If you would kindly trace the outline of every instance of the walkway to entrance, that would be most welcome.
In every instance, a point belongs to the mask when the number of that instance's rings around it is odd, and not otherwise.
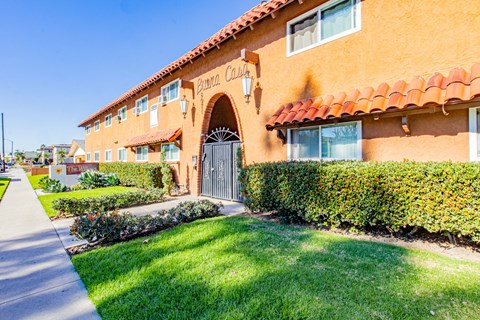
[[[13,178],[0,204],[0,318],[5,319],[100,319],[92,302],[88,299],[87,292],[62,245],[53,226],[44,211],[29,183],[22,169],[13,169],[8,173],[0,175]]]

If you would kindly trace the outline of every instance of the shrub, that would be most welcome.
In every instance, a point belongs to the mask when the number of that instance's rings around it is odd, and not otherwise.
[[[218,216],[220,213],[221,204],[217,205],[207,200],[202,200],[198,202],[185,202],[181,203],[176,207],[167,211],[161,211],[157,216],[151,216],[137,217],[127,213],[120,214],[117,210],[111,213],[100,212],[83,215],[76,218],[71,228],[71,233],[90,242],[102,243],[103,242],[113,242],[125,240],[168,228],[178,224],[192,221],[203,218]]]
[[[111,163],[100,163],[99,167],[99,171],[106,173],[116,173],[121,185],[128,186],[133,186],[141,188],[163,188],[162,177],[162,168],[165,166],[161,163],[149,164],[121,162],[113,162]]]
[[[78,179],[78,183],[82,189],[92,189],[113,186],[119,185],[119,180],[115,173],[107,173],[107,174],[94,170],[88,170],[81,173]]]
[[[46,177],[43,177],[39,180],[38,185],[44,192],[57,193],[64,192],[68,191],[68,187],[60,182],[60,181],[54,179],[50,179],[48,176],[44,176]]]
[[[163,199],[164,193],[162,189],[152,189],[150,190],[138,190],[112,194],[99,197],[78,198],[62,198],[54,200],[52,204],[52,208],[61,214],[72,215],[81,215],[88,212],[106,211],[111,210],[139,205],[147,204],[160,201]]]
[[[468,237],[480,243],[480,165],[475,163],[432,162],[428,163],[406,162],[335,162],[325,163],[313,162],[284,162],[256,164],[242,169],[240,177],[245,198],[245,206],[254,211],[276,211],[283,220],[297,220],[334,226],[345,224],[355,227],[371,227],[390,228],[396,231],[403,227],[421,227],[430,232],[447,232],[457,236]]]

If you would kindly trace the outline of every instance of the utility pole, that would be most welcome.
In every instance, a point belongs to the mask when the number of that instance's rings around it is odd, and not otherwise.
[[[1,113],[2,131],[2,152],[3,158],[2,167],[2,171],[5,172],[5,146],[4,129],[4,117],[3,113]]]

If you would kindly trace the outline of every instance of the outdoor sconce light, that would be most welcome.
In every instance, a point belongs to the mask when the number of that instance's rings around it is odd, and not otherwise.
[[[253,82],[253,78],[249,76],[249,71],[247,70],[242,80],[243,91],[246,103],[249,103],[249,99],[251,95],[252,84]]]
[[[186,118],[188,103],[188,99],[187,101],[185,94],[181,100],[180,98],[180,103],[181,111],[184,117],[184,119]]]
[[[198,160],[197,155],[193,155],[192,158],[192,163],[195,170],[197,169]]]

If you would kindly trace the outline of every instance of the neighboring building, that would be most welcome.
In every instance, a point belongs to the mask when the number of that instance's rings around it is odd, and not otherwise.
[[[25,156],[25,161],[27,161],[31,163],[36,159],[39,157],[39,153],[36,151],[26,151],[24,152]]]
[[[52,163],[53,161],[52,155],[53,153],[53,148],[54,147],[46,146],[41,149],[37,150],[40,155],[40,157],[39,159],[42,165],[43,164],[48,165]]]
[[[70,146],[69,144],[56,144],[51,146],[52,152],[53,165],[58,165],[60,162],[59,155],[59,151],[61,151],[65,152],[65,156],[67,156],[68,152],[69,152]],[[62,161],[66,163],[69,161]]]
[[[440,160],[475,161],[480,157],[479,137],[480,77],[480,37],[476,36],[480,25],[480,1],[394,0],[390,1],[358,0],[331,1],[311,0],[271,0],[255,7],[180,58],[85,119],[79,124],[86,132],[86,161],[106,162],[113,161],[159,162],[161,149],[165,150],[167,159],[177,171],[178,183],[187,187],[192,193],[227,199],[239,199],[235,168],[238,147],[243,146],[244,164],[291,159],[352,159],[381,161],[410,159],[420,161]],[[180,107],[180,102],[188,102],[185,115]]]
[[[74,139],[71,144],[67,156],[69,158],[71,158],[73,163],[82,163],[86,162],[85,155],[86,157],[85,148],[85,140]]]

